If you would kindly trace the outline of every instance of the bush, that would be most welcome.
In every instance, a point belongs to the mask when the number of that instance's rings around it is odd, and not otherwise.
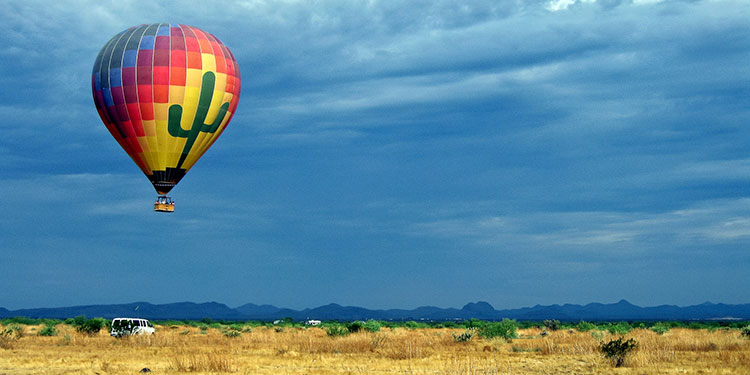
[[[478,333],[481,337],[489,339],[496,338],[502,338],[510,342],[512,339],[517,337],[517,325],[515,320],[504,319],[503,321],[499,322],[487,323],[482,326],[478,328]]]
[[[7,331],[15,337],[20,338],[25,336],[25,327],[19,324],[11,324],[7,327],[6,331]]]
[[[623,337],[612,340],[606,343],[601,343],[600,350],[604,356],[610,360],[615,367],[619,367],[623,366],[627,354],[633,350],[637,346],[637,342],[632,338],[625,341]]]
[[[241,332],[237,330],[231,329],[223,332],[224,335],[229,338],[235,338],[241,336]]]
[[[90,335],[96,335],[103,328],[107,326],[109,322],[102,318],[95,318],[91,319],[85,320],[77,326],[76,325],[76,330],[79,332]]]
[[[556,320],[544,320],[543,323],[546,329],[553,331],[558,331],[561,327],[561,323],[560,321],[555,319]]]
[[[47,322],[44,328],[38,332],[39,337],[40,336],[55,336],[59,333],[55,326],[56,324],[53,322]]]
[[[350,333],[347,327],[339,325],[334,325],[332,326],[326,327],[326,332],[328,336],[335,337],[347,336]]]
[[[423,324],[421,324],[415,321],[405,321],[402,326],[408,329],[416,329],[425,327],[425,325]]]
[[[45,324],[43,325],[48,326],[50,325],[55,326],[63,323],[62,320],[56,319],[40,319],[40,324]]]
[[[624,335],[631,331],[632,327],[629,323],[625,322],[619,322],[615,324],[610,324],[607,328],[608,331],[612,334]]]
[[[670,329],[670,325],[662,322],[658,322],[652,326],[651,329],[654,332],[661,335],[669,331]]]
[[[346,324],[346,329],[351,333],[355,333],[360,331],[364,329],[365,323],[361,321],[355,321]]]
[[[473,329],[469,329],[459,335],[453,334],[453,338],[454,342],[458,342],[463,343],[468,342],[473,338],[475,334],[475,330]]]
[[[78,327],[82,325],[85,321],[85,316],[81,315],[74,318],[69,318],[64,321],[64,323],[70,325],[74,327]]]
[[[379,331],[381,327],[381,323],[378,321],[371,319],[364,323],[364,329],[368,331],[369,332],[377,332]]]
[[[5,328],[4,330],[0,330],[0,348],[5,349],[12,349],[16,341],[21,337],[18,333],[19,332],[15,330],[11,327]]]
[[[580,321],[576,326],[576,329],[580,332],[586,332],[592,330],[597,329],[597,326],[595,324],[584,321]]]
[[[36,325],[41,324],[42,319],[34,319],[23,317],[14,317],[12,318],[7,318],[0,320],[2,324],[7,326],[8,325],[14,324],[19,325]]]
[[[747,339],[750,339],[750,325],[747,326],[741,329],[741,337],[743,337]]]

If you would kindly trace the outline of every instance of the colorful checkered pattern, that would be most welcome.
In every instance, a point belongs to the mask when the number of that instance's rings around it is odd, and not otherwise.
[[[234,56],[216,37],[197,28],[185,25],[149,24],[131,28],[116,35],[102,48],[95,62],[92,75],[93,97],[101,119],[118,142],[147,176],[160,194],[165,194],[175,185],[222,133],[237,108],[240,91],[240,72]]]

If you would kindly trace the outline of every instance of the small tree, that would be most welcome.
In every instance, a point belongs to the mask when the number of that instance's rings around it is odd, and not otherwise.
[[[478,333],[481,337],[489,339],[496,338],[502,338],[509,342],[513,339],[517,337],[517,325],[515,320],[504,319],[500,322],[487,323],[478,328]]]
[[[627,354],[633,350],[637,346],[637,342],[632,338],[624,341],[623,337],[612,340],[606,343],[601,343],[600,350],[604,356],[610,360],[615,367],[619,367],[623,366]]]
[[[741,329],[741,336],[747,339],[750,339],[750,325],[747,326]]]

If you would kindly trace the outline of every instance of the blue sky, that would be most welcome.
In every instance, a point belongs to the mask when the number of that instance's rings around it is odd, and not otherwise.
[[[0,131],[0,306],[10,309],[129,302],[219,301],[233,307],[249,302],[295,308],[313,307],[333,302],[372,308],[457,307],[481,299],[501,308],[560,303],[614,302],[623,298],[640,305],[750,302],[750,195],[747,188],[750,181],[750,3],[743,1],[447,1],[226,1],[214,3],[115,1],[0,1],[4,12],[0,58]],[[90,75],[96,54],[111,36],[131,26],[154,22],[184,23],[210,31],[232,50],[241,68],[243,88],[237,113],[222,136],[171,193],[178,206],[173,215],[154,213],[152,185],[113,140],[98,117],[91,98]]]

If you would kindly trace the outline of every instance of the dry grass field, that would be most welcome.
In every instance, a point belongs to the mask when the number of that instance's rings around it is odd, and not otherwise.
[[[519,337],[511,342],[474,338],[467,342],[456,342],[452,335],[463,333],[458,329],[382,329],[378,332],[361,332],[342,337],[331,337],[321,328],[289,328],[279,329],[260,327],[247,329],[237,337],[229,337],[217,329],[202,330],[185,326],[158,326],[156,335],[148,337],[111,338],[104,330],[94,336],[79,333],[69,326],[60,323],[57,336],[46,337],[35,334],[44,326],[25,326],[23,336],[0,344],[0,374],[138,374],[141,369],[148,368],[151,374],[199,374],[203,373],[252,374],[428,374],[432,375],[541,374],[750,374],[750,340],[742,338],[737,330],[708,330],[673,329],[662,335],[643,329],[632,330],[626,337],[636,339],[638,346],[627,359],[625,367],[615,368],[599,353],[599,339],[590,332],[556,331],[542,338],[538,329],[519,330]],[[616,336],[596,331],[605,341]]]

